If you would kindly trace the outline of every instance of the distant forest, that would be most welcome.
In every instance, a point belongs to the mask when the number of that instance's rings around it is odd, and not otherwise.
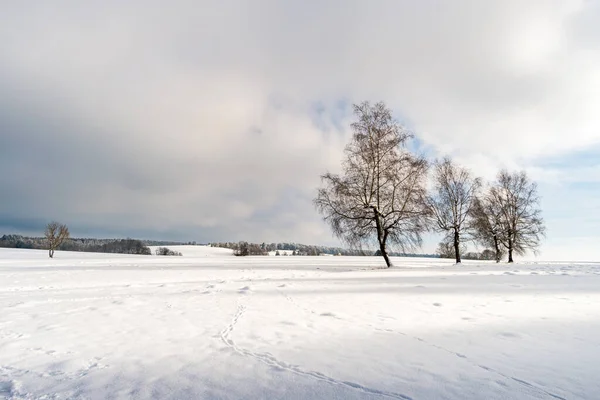
[[[70,238],[60,245],[57,250],[69,251],[90,252],[130,254],[151,255],[150,246],[181,245],[186,243],[177,242],[161,241],[140,240],[127,238],[128,239],[105,239],[83,238]],[[20,235],[4,235],[0,237],[0,248],[48,249],[46,238],[42,237],[28,237]],[[187,244],[196,244],[191,242]]]

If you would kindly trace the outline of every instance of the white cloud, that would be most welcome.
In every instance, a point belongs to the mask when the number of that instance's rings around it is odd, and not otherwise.
[[[564,153],[600,142],[600,48],[599,7],[581,0],[477,2],[339,1],[285,3],[269,0],[254,2],[180,1],[165,7],[163,2],[103,2],[74,5],[61,2],[3,5],[0,20],[0,80],[19,126],[55,120],[60,129],[12,131],[37,142],[52,134],[52,146],[69,147],[62,160],[67,166],[22,155],[23,162],[40,171],[39,182],[60,172],[64,182],[56,185],[57,194],[39,208],[31,197],[41,196],[45,189],[23,188],[23,180],[12,180],[18,202],[8,212],[36,213],[86,221],[89,225],[136,225],[150,230],[181,229],[193,233],[215,229],[232,239],[275,240],[280,236],[306,242],[319,242],[330,239],[309,201],[322,171],[336,169],[348,134],[348,113],[339,111],[338,101],[385,100],[437,154],[452,154],[482,175],[492,175],[498,166],[532,167],[540,156]],[[70,204],[62,205],[61,190],[70,192]],[[319,121],[315,121],[315,105],[323,107]],[[289,202],[290,193],[296,193],[302,200]],[[276,213],[266,222],[256,216]]]

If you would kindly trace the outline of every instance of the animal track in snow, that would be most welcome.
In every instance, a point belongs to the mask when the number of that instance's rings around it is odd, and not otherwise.
[[[559,400],[567,400],[562,397],[548,391],[540,387],[534,385],[528,382],[505,374],[497,370],[487,366],[480,364],[478,364],[470,359],[465,355],[427,341],[419,337],[415,337],[411,336],[415,339],[425,344],[435,348],[453,355],[466,361],[472,365],[487,371],[498,375],[502,377],[507,380],[511,380],[538,391]]]
[[[237,353],[243,356],[252,358],[271,367],[298,375],[336,385],[344,386],[368,394],[404,400],[413,400],[410,397],[399,393],[384,391],[367,387],[354,382],[338,380],[316,371],[308,371],[303,369],[297,365],[289,364],[278,359],[269,353],[258,353],[238,347],[231,337],[231,334],[235,326],[246,311],[246,307],[240,305],[231,321],[221,333],[220,336],[223,342]]]

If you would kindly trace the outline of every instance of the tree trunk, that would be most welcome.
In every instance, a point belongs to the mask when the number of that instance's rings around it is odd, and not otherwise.
[[[456,264],[461,263],[461,259],[459,245],[460,240],[459,235],[459,233],[457,229],[454,229],[454,244],[455,254]]]
[[[53,258],[54,252],[54,250],[53,249],[49,249],[49,257],[52,258]]]
[[[499,263],[501,259],[500,252],[499,244],[497,236],[494,236],[495,253],[495,257],[496,263]]]
[[[386,249],[386,245],[385,241],[381,241],[380,244],[380,251],[386,263],[386,265],[388,268],[392,266],[392,264],[390,260]]]
[[[388,268],[392,266],[392,264],[387,253],[386,245],[388,233],[384,231],[384,230],[381,224],[380,217],[379,213],[376,207],[372,207],[375,215],[376,226],[377,230],[377,236],[381,254],[385,261]]]
[[[513,246],[512,239],[509,239],[508,242],[508,263],[513,263]]]

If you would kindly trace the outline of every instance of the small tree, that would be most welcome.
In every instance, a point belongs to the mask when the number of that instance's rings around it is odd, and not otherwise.
[[[537,252],[542,238],[545,234],[545,227],[539,206],[540,199],[537,193],[537,184],[531,181],[524,171],[512,174],[503,169],[498,175],[497,180],[490,190],[490,198],[500,212],[499,221],[501,232],[499,240],[508,252],[508,262],[513,263],[513,253],[523,255],[529,250]]]
[[[474,178],[468,170],[453,163],[448,157],[441,161],[437,161],[434,166],[434,193],[427,198],[427,203],[435,230],[451,235],[456,263],[461,263],[461,235],[468,227],[467,221],[469,217],[481,183],[480,178]]]
[[[346,157],[343,163],[343,173],[340,175],[328,173],[322,176],[323,186],[319,189],[314,203],[326,222],[330,225],[335,235],[352,247],[360,248],[362,244],[372,242],[377,243],[387,266],[391,266],[387,248],[388,243],[392,243],[404,250],[420,246],[422,241],[421,234],[426,228],[426,209],[424,205],[426,173],[428,166],[424,158],[415,156],[403,148],[411,135],[393,119],[391,112],[382,102],[374,105],[365,102],[354,106],[354,112],[358,120],[352,124],[353,136],[345,151]]]
[[[67,225],[59,223],[55,221],[51,221],[53,222],[48,223],[45,230],[45,236],[47,243],[49,251],[49,257],[53,259],[54,252],[62,243],[70,237],[70,235]]]

